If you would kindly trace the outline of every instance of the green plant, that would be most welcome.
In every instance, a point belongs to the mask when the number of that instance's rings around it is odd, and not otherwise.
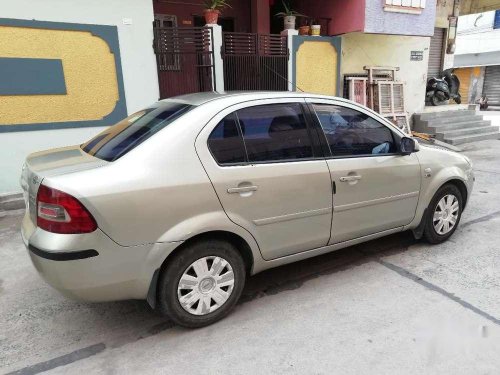
[[[304,15],[297,12],[292,9],[291,8],[290,4],[284,0],[282,0],[282,4],[285,11],[277,13],[275,16],[284,18],[285,17],[291,16],[300,17],[308,17]]]
[[[203,4],[204,4],[205,9],[215,10],[219,10],[224,8],[226,7],[231,8],[230,3],[229,5],[230,0],[205,0]]]

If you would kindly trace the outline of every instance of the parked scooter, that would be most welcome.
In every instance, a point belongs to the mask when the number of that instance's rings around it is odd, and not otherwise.
[[[459,89],[460,83],[458,77],[453,73],[455,69],[448,69],[443,72],[443,78],[438,78],[434,77],[429,79],[427,83],[426,91],[426,95],[430,103],[435,106],[445,104],[452,98],[457,104],[461,104],[461,97],[459,93]]]

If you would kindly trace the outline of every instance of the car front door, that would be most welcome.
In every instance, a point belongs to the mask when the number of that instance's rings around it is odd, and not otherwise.
[[[330,243],[337,243],[404,226],[413,220],[419,196],[420,184],[420,165],[416,154],[402,155],[399,150],[401,134],[385,122],[358,106],[345,103],[310,99],[311,107],[322,129],[330,155],[327,159],[335,192],[333,196],[334,208],[332,218],[332,231]]]
[[[330,174],[325,160],[314,143],[318,135],[310,129],[303,111],[305,104],[304,99],[275,99],[239,104],[222,111],[207,124],[196,140],[196,148],[223,207],[230,220],[248,230],[256,238],[264,259],[269,260],[327,245],[329,241],[332,209],[332,195]],[[313,133],[316,138],[310,138]]]

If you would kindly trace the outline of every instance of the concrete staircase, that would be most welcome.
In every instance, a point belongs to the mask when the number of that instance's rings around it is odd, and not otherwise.
[[[478,115],[474,110],[452,110],[450,111],[427,112],[416,114],[414,116],[413,130],[425,133],[434,134],[437,139],[450,144],[455,145],[489,139],[500,139],[499,126],[491,126],[491,122],[483,120],[482,115]]]
[[[4,217],[6,213],[10,211],[17,210],[25,208],[25,204],[22,193],[13,193],[9,194],[0,194],[0,217]]]

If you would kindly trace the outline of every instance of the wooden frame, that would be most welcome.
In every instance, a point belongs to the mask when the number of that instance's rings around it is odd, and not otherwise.
[[[348,99],[349,99],[357,103],[362,105],[367,106],[367,82],[368,78],[360,77],[347,77],[348,85]]]

